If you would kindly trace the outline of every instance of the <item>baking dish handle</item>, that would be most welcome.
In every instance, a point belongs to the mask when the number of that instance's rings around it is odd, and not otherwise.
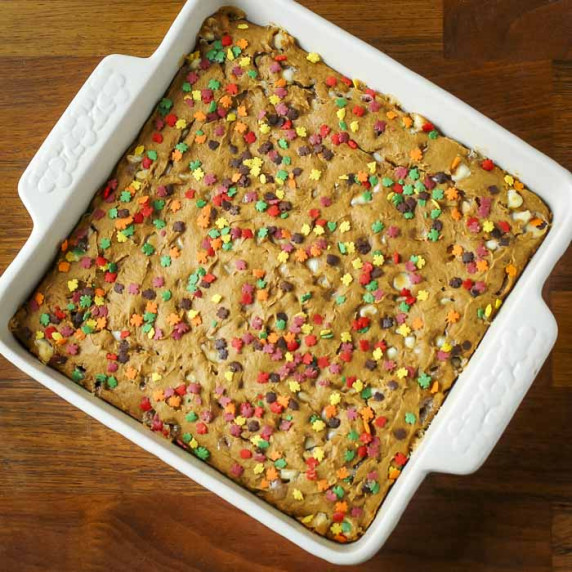
[[[472,362],[465,372],[466,376],[455,386],[440,412],[442,423],[438,415],[429,431],[435,430],[436,434],[429,440],[427,449],[419,451],[422,455],[421,463],[425,471],[459,474],[466,474],[476,471],[484,462],[496,444],[535,378],[553,346],[557,335],[557,326],[554,317],[540,296],[523,295],[506,308],[510,315],[505,318],[511,325],[495,331],[492,326],[485,339],[488,347],[482,349],[478,362]]]
[[[107,145],[124,149],[130,142],[128,130],[118,128],[118,124],[125,125],[130,111],[134,111],[135,97],[150,78],[153,70],[148,60],[126,56],[113,55],[103,59],[73,100],[29,164],[19,183],[19,194],[34,222],[34,231],[47,230],[55,221],[56,215],[73,195],[86,199],[93,194],[93,189],[102,184],[101,173],[109,173],[113,167],[115,154],[103,153]],[[88,193],[83,193],[77,187],[80,181]]]

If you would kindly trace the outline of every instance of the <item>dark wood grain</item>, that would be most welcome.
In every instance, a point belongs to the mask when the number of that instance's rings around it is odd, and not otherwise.
[[[0,358],[0,572],[134,570],[148,571],[219,570],[331,570],[335,568],[313,558],[50,393]],[[422,486],[383,551],[360,569],[391,571],[572,571],[572,360],[572,255],[570,251],[556,268],[544,291],[562,330],[556,348],[487,463],[473,476],[430,475]],[[525,0],[354,0],[351,7],[336,0],[303,0],[302,3],[447,89],[569,168],[572,164],[572,64],[571,1]],[[30,234],[31,222],[17,195],[17,182],[26,165],[63,110],[101,58],[112,52],[148,56],[157,46],[181,6],[180,0],[43,0],[0,0],[0,127],[0,270],[5,269]]]

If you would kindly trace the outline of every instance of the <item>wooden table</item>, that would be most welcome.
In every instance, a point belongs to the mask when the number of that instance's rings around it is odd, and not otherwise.
[[[0,364],[0,571],[185,570],[330,570],[334,568],[310,556],[74,408],[2,360]],[[550,278],[545,293],[561,327],[557,346],[491,457],[480,471],[468,477],[433,475],[425,481],[385,548],[363,570],[572,571],[572,253],[568,253]],[[351,0],[352,8],[337,0],[302,0],[304,4],[444,87],[566,166],[572,169],[572,0]],[[17,180],[62,111],[102,57],[115,52],[147,57],[158,44],[181,6],[181,1],[59,0],[0,0],[0,202],[0,268],[5,269],[31,232],[30,220],[17,195]]]

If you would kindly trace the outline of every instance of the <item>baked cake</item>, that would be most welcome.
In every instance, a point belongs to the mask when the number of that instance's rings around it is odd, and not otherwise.
[[[551,216],[548,207],[521,182],[490,160],[446,137],[427,118],[403,110],[389,98],[330,69],[318,53],[306,53],[284,29],[253,25],[236,9],[225,8],[204,22],[195,51],[186,58],[171,86],[59,252],[56,262],[10,324],[15,335],[34,355],[81,386],[135,418],[318,533],[340,542],[354,541],[365,532],[458,375],[463,371],[506,297],[547,232]]]

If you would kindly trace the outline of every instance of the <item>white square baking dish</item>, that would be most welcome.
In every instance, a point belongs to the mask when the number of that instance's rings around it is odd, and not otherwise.
[[[555,320],[540,296],[542,285],[572,239],[572,175],[556,163],[454,97],[383,54],[290,0],[188,0],[157,51],[148,60],[115,55],[103,60],[69,106],[28,167],[19,183],[19,195],[33,218],[34,229],[25,246],[0,279],[0,352],[11,362],[63,398],[314,555],[337,564],[356,564],[373,556],[383,544],[426,474],[432,471],[463,474],[475,471],[486,459],[520,403],[555,342],[557,331]],[[225,4],[241,7],[256,24],[278,23],[294,35],[305,49],[320,53],[329,65],[350,77],[359,78],[373,88],[396,97],[405,109],[419,112],[435,123],[442,132],[494,159],[503,168],[514,173],[547,202],[553,212],[553,226],[508,299],[403,472],[391,490],[366,534],[359,541],[342,546],[317,535],[183,450],[151,433],[142,425],[33,358],[17,342],[8,329],[8,321],[43,276],[60,243],[73,228],[96,191],[136,135],[176,73],[182,56],[192,50],[200,26],[205,18]]]

